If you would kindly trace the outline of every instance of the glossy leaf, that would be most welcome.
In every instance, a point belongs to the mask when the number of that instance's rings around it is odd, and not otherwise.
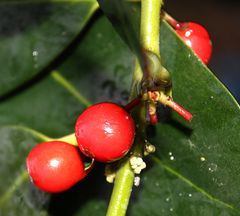
[[[192,123],[187,123],[173,112],[170,116],[168,110],[163,110],[162,121],[151,133],[150,141],[157,146],[157,152],[149,158],[147,170],[141,175],[141,185],[133,190],[133,194],[129,209],[129,215],[239,215],[238,193],[239,189],[239,177],[237,155],[239,148],[236,141],[239,137],[239,107],[229,93],[212,74],[182,42],[174,33],[166,23],[162,23],[161,34],[161,49],[163,64],[173,74],[174,99],[193,113],[194,117]],[[66,80],[71,82],[79,91],[82,95],[92,102],[96,102],[109,100],[124,104],[131,81],[131,72],[135,58],[105,18],[97,17],[82,37],[78,47],[58,69]],[[75,120],[78,114],[84,109],[85,105],[68,91],[71,89],[53,74],[40,80],[17,94],[2,101],[0,105],[0,111],[6,115],[0,116],[0,124],[22,124],[45,133],[49,136],[61,136],[73,130]],[[17,205],[11,205],[12,200],[18,200],[19,195],[29,193],[27,187],[28,183],[19,185],[10,198],[2,207],[4,212],[23,211],[31,206],[37,211],[42,211],[48,215],[105,215],[110,193],[111,186],[104,181],[102,165],[97,165],[87,179],[65,193],[52,196],[50,200],[42,199],[47,202],[35,209],[34,200],[28,203],[28,195],[21,202],[21,208]],[[15,137],[9,127],[3,127],[0,132],[5,141],[0,143],[1,149],[1,176],[5,176],[1,188],[0,198],[16,178],[20,177],[17,167],[24,167],[25,157],[27,150],[26,142],[34,146],[38,140],[32,135],[27,134],[21,130],[14,130]],[[18,166],[10,171],[16,162],[8,163],[10,156],[15,153],[14,146],[18,147],[17,152],[26,152],[16,155]],[[20,215],[35,215],[30,211]],[[10,146],[9,150],[4,146]]]
[[[0,172],[7,177],[0,191],[0,198],[5,197],[7,192],[11,187],[15,179],[20,179],[25,168],[25,157],[32,147],[47,137],[33,138],[40,135],[33,130],[34,129],[51,137],[59,137],[74,132],[74,126],[76,118],[88,104],[79,98],[85,97],[93,102],[98,102],[104,100],[108,100],[118,102],[122,102],[126,101],[127,90],[126,86],[130,86],[130,81],[132,58],[128,49],[119,38],[106,20],[102,20],[98,22],[95,22],[86,35],[82,37],[78,48],[59,69],[62,74],[56,71],[40,79],[17,94],[1,101],[0,106],[0,111],[3,115],[0,116],[0,125],[2,125],[2,134],[6,134],[6,140],[0,141],[2,159],[0,157],[0,161],[7,173]],[[96,165],[93,172],[82,182],[69,191],[64,193],[52,196],[50,200],[46,194],[39,194],[47,199],[42,199],[43,205],[36,209],[36,214],[42,212],[51,215],[85,215],[89,214],[100,215],[104,215],[111,192],[111,185],[105,182],[103,165]],[[35,202],[29,195],[29,182],[28,178],[24,178],[22,183],[18,185],[11,195],[0,207],[5,215],[11,215],[13,211],[23,215],[34,215]],[[27,136],[28,139],[19,142],[18,139],[11,141],[12,134],[7,135],[6,131],[12,130],[11,127],[4,125],[18,125],[12,133],[16,133],[20,136]],[[18,161],[18,166],[10,172],[11,168],[5,159],[11,154],[15,154]],[[22,200],[20,204],[15,207],[11,206],[12,200],[18,199],[22,193],[26,194],[26,199]],[[72,83],[77,87],[80,93],[77,97],[70,94],[69,90]],[[17,155],[14,151],[14,145],[18,146],[17,152],[23,152]],[[11,148],[11,152],[4,148],[6,144]],[[108,60],[116,63],[114,64],[108,64]],[[116,48],[120,51],[114,54]],[[30,192],[35,187],[31,185]]]
[[[1,67],[0,92],[0,97],[20,86],[38,74],[57,58],[61,53],[77,36],[86,24],[97,7],[97,3],[92,0],[68,3],[61,1],[8,1],[0,2],[0,63]]]
[[[235,155],[240,149],[238,143],[240,126],[239,111],[239,106],[235,100],[228,91],[206,67],[192,52],[189,48],[185,46],[182,42],[173,32],[172,28],[166,27],[162,29],[161,43],[163,44],[161,51],[164,64],[172,74],[173,78],[173,86],[174,98],[194,114],[193,121],[189,124],[185,122],[178,116],[174,113],[170,119],[162,123],[158,126],[154,140],[159,147],[158,155],[163,162],[188,179],[195,185],[205,192],[209,194],[223,204],[233,209],[239,209],[238,195],[240,175],[238,171],[239,161]]]

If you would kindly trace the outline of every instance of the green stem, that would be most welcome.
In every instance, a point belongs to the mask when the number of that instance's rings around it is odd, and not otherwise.
[[[130,160],[125,160],[124,162],[118,171],[115,179],[114,186],[109,205],[108,210],[106,215],[109,216],[124,216],[126,213],[133,184],[134,178],[134,174],[130,166],[129,161]]]
[[[67,135],[63,137],[56,139],[52,139],[55,140],[66,142],[72,145],[77,146],[78,146],[78,144],[76,138],[75,133],[74,133]]]
[[[150,51],[157,55],[159,58],[160,56],[159,42],[160,28],[159,22],[160,18],[160,10],[162,2],[162,0],[142,0],[141,5],[142,9],[141,10],[141,18],[140,37],[140,41],[143,49],[146,50]]]
[[[141,11],[140,42],[143,49],[152,52],[160,58],[159,41],[160,10],[162,2],[161,0],[142,0],[141,3],[142,4]],[[135,175],[130,165],[129,161],[129,157],[126,157],[124,161],[121,165],[116,174],[113,190],[110,202],[108,207],[107,216],[124,216],[126,213],[133,185]],[[140,105],[136,116],[140,125],[136,133],[136,137],[134,145],[132,152],[135,155],[141,155],[142,150],[144,146],[145,128],[145,119],[143,116],[142,110],[144,109],[144,105],[142,104]],[[135,98],[138,93],[137,84],[141,81],[142,77],[142,73],[140,65],[138,61],[136,61],[132,84],[130,97],[130,101]]]

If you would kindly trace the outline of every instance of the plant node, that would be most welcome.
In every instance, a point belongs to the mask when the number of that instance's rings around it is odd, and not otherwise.
[[[154,53],[150,51],[146,50],[144,52],[143,77],[141,85],[142,93],[144,93],[148,91],[162,91],[166,93],[170,91],[172,85],[171,76],[167,69],[161,65],[161,61],[159,57]]]

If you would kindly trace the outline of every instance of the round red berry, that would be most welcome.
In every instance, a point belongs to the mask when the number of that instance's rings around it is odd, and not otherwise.
[[[135,125],[133,120],[129,113],[124,109],[116,104],[112,103],[104,102],[102,103],[96,104],[88,108],[78,117],[75,128],[75,132],[77,140],[79,146],[81,151],[86,155],[93,158],[98,161],[105,162],[109,162],[117,160],[121,158],[127,154],[133,143],[135,134]]]
[[[196,23],[192,22],[188,22],[184,23],[181,23],[176,30],[177,33],[184,41],[198,56],[206,65],[208,63],[211,56],[212,50],[212,44],[208,33],[206,29],[202,26]]]
[[[87,173],[85,170],[84,163],[80,152],[77,147],[64,142],[58,141],[50,141],[39,144],[33,148],[26,159],[27,169],[30,176],[35,185],[43,191],[53,193],[57,192],[61,192],[68,189],[85,177]]]

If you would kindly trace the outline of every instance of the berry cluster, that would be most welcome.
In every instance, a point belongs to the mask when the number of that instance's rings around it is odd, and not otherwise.
[[[65,191],[87,176],[95,161],[107,163],[116,161],[125,156],[129,151],[133,144],[135,136],[135,123],[128,111],[139,105],[142,100],[146,101],[143,97],[139,96],[126,105],[124,108],[116,104],[108,102],[99,103],[91,106],[81,113],[76,122],[75,129],[75,136],[77,141],[78,147],[62,141],[57,140],[44,142],[39,144],[33,148],[26,159],[27,169],[30,176],[35,185],[43,191],[53,193]],[[187,120],[190,121],[192,117],[190,113],[176,103],[170,98],[158,92],[149,92],[147,101],[154,103],[159,102],[170,107],[181,115]],[[130,161],[133,171],[139,174],[146,166],[142,159],[133,156]],[[91,158],[92,162],[89,166],[85,166],[84,158]],[[152,145],[148,152],[154,152]]]
[[[27,169],[30,176],[35,185],[43,191],[53,193],[65,191],[87,176],[95,161],[107,163],[116,161],[125,156],[129,151],[133,144],[135,136],[135,126],[134,121],[128,111],[137,106],[142,101],[146,102],[147,112],[149,119],[149,123],[154,125],[158,123],[157,114],[157,104],[160,103],[171,108],[187,120],[191,121],[193,115],[172,100],[171,94],[167,94],[163,91],[153,88],[154,90],[150,88],[129,103],[124,108],[114,103],[104,102],[91,106],[81,113],[76,122],[75,129],[75,135],[78,147],[70,144],[70,143],[57,140],[44,142],[39,144],[33,148],[26,159]],[[206,30],[201,26],[195,23],[180,23],[164,12],[164,19],[175,29],[177,34],[184,40],[187,45],[191,47],[204,63],[208,63],[212,50],[210,38]],[[130,158],[130,164],[135,174],[139,174],[146,166],[145,162],[138,156],[132,155]],[[112,182],[114,178],[115,173],[108,169],[107,181]],[[155,151],[155,146],[149,144],[145,146],[147,154]],[[84,160],[84,159],[89,158],[93,161],[86,167]]]
[[[37,187],[44,191],[53,193],[57,192],[61,192],[68,189],[85,177],[91,169],[93,162],[90,167],[85,167],[83,155],[92,158],[92,161],[111,162],[119,159],[126,155],[133,143],[135,134],[135,124],[130,114],[123,108],[113,103],[108,103],[106,102],[93,105],[87,109],[78,117],[75,128],[75,133],[79,148],[76,147],[68,143],[60,141],[50,141],[39,144],[32,149],[27,158],[26,162],[29,175]]]

